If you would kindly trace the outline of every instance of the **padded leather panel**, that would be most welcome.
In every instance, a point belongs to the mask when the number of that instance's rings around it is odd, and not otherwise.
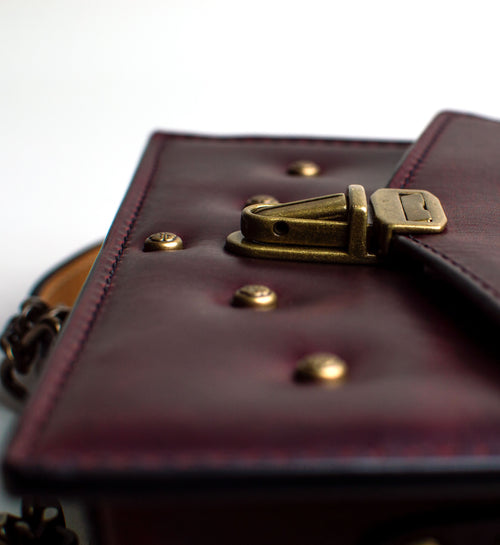
[[[130,492],[130,481],[155,488],[165,480],[216,475],[361,475],[496,470],[500,416],[500,375],[493,352],[455,321],[457,298],[435,289],[412,268],[345,266],[279,262],[236,257],[223,251],[225,236],[238,227],[241,206],[252,193],[271,193],[283,202],[341,191],[350,183],[363,183],[369,191],[385,185],[408,145],[392,143],[275,139],[217,139],[158,134],[153,137],[78,304],[51,358],[43,382],[28,408],[7,456],[10,481],[29,489],[49,483],[99,490],[120,480]],[[349,380],[339,389],[299,385],[290,380],[297,360],[309,352],[335,352],[349,364]],[[234,290],[246,283],[262,283],[276,290],[280,299],[277,310],[265,314],[229,306]],[[151,232],[176,231],[184,240],[186,250],[170,253],[143,253],[142,242]],[[286,164],[301,157],[319,162],[323,174],[314,180],[286,175]],[[448,212],[456,193],[447,191],[443,204]],[[451,225],[459,225],[460,217],[450,217]]]

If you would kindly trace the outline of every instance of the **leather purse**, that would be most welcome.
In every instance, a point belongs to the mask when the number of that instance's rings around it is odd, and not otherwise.
[[[159,133],[152,136],[133,181],[86,282],[55,346],[50,351],[39,386],[30,398],[4,461],[5,476],[13,492],[76,498],[88,507],[99,544],[155,543],[328,544],[492,544],[500,541],[500,382],[497,333],[500,320],[500,123],[476,116],[447,112],[438,115],[415,143],[301,138],[225,138]],[[47,279],[37,292],[51,304],[72,302],[96,248],[72,266]],[[17,380],[13,364],[4,375]]]

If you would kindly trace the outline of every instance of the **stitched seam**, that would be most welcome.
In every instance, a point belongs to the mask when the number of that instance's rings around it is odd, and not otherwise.
[[[469,441],[457,442],[446,440],[431,448],[418,442],[411,444],[404,443],[392,445],[392,449],[379,445],[367,445],[361,450],[355,446],[345,445],[338,448],[306,449],[297,449],[293,453],[279,448],[262,449],[258,450],[249,448],[238,451],[211,450],[202,452],[184,451],[173,454],[167,451],[154,451],[150,453],[130,455],[115,451],[104,453],[77,453],[71,458],[60,455],[43,457],[35,463],[26,462],[26,466],[43,471],[45,466],[53,466],[57,471],[63,467],[76,467],[88,471],[103,466],[110,470],[137,469],[143,468],[156,469],[189,469],[197,466],[216,467],[221,463],[232,463],[244,466],[262,463],[286,463],[316,459],[350,459],[354,457],[375,459],[385,457],[405,459],[446,458],[453,456],[494,456],[500,454],[500,446],[493,441],[489,442],[480,439],[471,445]]]
[[[66,460],[52,459],[44,460],[40,463],[28,463],[24,465],[32,471],[44,472],[48,469],[56,473],[62,469],[74,469],[88,475],[103,468],[108,472],[122,473],[124,471],[137,470],[186,472],[195,469],[226,469],[230,470],[238,467],[245,469],[261,465],[280,465],[300,463],[303,468],[308,462],[325,461],[341,463],[353,463],[353,453],[342,454],[338,453],[322,452],[317,456],[302,455],[298,453],[275,456],[264,453],[259,457],[255,457],[251,454],[245,457],[245,453],[241,456],[224,456],[219,453],[210,452],[198,458],[188,454],[189,460],[183,460],[184,456],[175,456],[169,461],[167,456],[160,462],[156,463],[145,458],[129,459],[123,460],[119,455],[94,459],[91,463],[78,465]],[[435,451],[422,453],[417,451],[412,453],[396,452],[392,453],[382,452],[372,453],[367,449],[360,456],[356,456],[355,460],[393,460],[422,461],[436,459],[440,460],[459,457],[476,459],[482,457],[497,458],[500,453],[498,449],[483,449],[479,454],[446,447],[446,452]],[[221,464],[230,464],[234,467],[222,467]],[[156,474],[149,477],[155,479]]]
[[[36,430],[26,448],[26,455],[34,450],[43,433],[72,373],[82,353],[107,296],[111,287],[112,281],[122,257],[131,233],[150,189],[159,164],[159,160],[166,143],[166,139],[158,150],[153,164],[149,178],[129,221],[127,229],[110,268],[104,280],[104,284],[99,298],[91,314],[90,318],[85,325],[84,333],[74,352],[73,356],[62,369],[57,387],[52,395],[52,398],[48,404]]]
[[[500,298],[500,292],[481,278],[461,264],[440,251],[418,239],[411,235],[407,235],[407,238],[411,239],[411,240],[443,258],[445,260],[449,262],[467,276],[477,283],[484,289],[491,293],[495,298]]]

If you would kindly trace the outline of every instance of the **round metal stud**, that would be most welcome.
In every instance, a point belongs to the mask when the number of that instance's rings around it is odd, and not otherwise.
[[[256,310],[271,310],[277,306],[277,294],[267,286],[259,285],[245,285],[236,291],[233,296],[232,305],[238,307],[252,308]]]
[[[339,383],[344,379],[347,373],[347,366],[346,362],[336,355],[329,353],[315,353],[307,356],[300,360],[296,365],[294,377],[297,381],[304,382],[327,382],[332,384]]]
[[[264,194],[259,194],[249,197],[245,203],[244,207],[257,204],[272,205],[279,204],[279,201],[274,197],[270,195]]]
[[[183,242],[181,238],[174,233],[168,232],[159,232],[151,235],[145,240],[143,249],[145,252],[156,251],[170,251],[183,249]]]
[[[287,170],[288,174],[298,176],[309,177],[313,177],[317,176],[320,172],[320,168],[318,164],[314,162],[307,160],[299,160],[294,162],[289,165]]]

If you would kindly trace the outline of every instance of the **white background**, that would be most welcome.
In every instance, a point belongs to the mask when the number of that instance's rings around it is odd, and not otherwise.
[[[401,1],[318,1],[128,0],[1,0],[0,5],[0,229],[1,253],[0,282],[0,327],[15,310],[37,277],[68,254],[104,236],[129,182],[150,131],[157,128],[214,133],[271,133],[414,139],[434,113],[442,108],[466,110],[500,118],[498,2]],[[4,442],[14,418],[11,409],[0,409],[0,435]],[[0,508],[18,509],[15,501],[0,493]]]

